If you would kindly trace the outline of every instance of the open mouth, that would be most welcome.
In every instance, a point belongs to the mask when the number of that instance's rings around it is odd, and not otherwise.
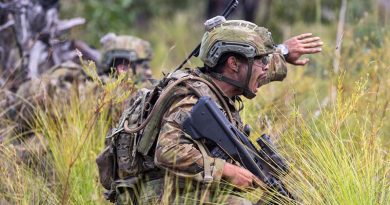
[[[258,80],[257,83],[256,88],[259,88],[261,85],[260,80]]]
[[[261,83],[265,80],[263,79],[266,79],[266,75],[260,75],[257,80],[256,83],[257,83],[256,86],[258,88],[263,84]]]

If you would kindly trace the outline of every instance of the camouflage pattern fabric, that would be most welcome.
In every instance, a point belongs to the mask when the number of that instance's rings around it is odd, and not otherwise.
[[[111,51],[116,50],[121,50],[134,51],[136,54],[136,58],[142,60],[151,59],[153,54],[152,53],[152,49],[149,42],[146,41],[136,37],[128,35],[118,36],[112,33],[107,35],[101,39],[101,43],[103,44],[103,55],[104,55]],[[125,57],[129,57],[131,56],[127,56]]]
[[[12,93],[8,99],[12,99],[6,106],[5,114],[7,119],[14,124],[15,128],[5,136],[5,140],[9,140],[17,154],[18,158],[16,159],[31,166],[37,167],[44,171],[47,166],[45,156],[47,153],[47,142],[45,138],[33,131],[36,115],[36,108],[47,109],[48,115],[53,114],[50,109],[50,103],[53,101],[67,103],[76,95],[81,98],[87,97],[86,94],[87,87],[93,89],[92,82],[88,82],[85,74],[80,66],[71,62],[67,62],[52,68],[46,72],[39,78],[34,78],[21,84],[16,93]]]
[[[66,103],[70,100],[71,96],[69,96],[72,90],[80,94],[80,99],[87,96],[83,96],[90,87],[92,90],[92,82],[87,82],[87,78],[82,69],[81,66],[71,62],[67,62],[54,67],[46,72],[40,78],[34,78],[22,84],[17,91],[15,95],[16,97],[13,110],[17,114],[12,117],[14,121],[18,122],[21,130],[29,130],[30,124],[34,118],[34,108],[37,106],[45,106],[49,101],[47,100],[58,101]]]
[[[134,204],[135,198],[139,204],[198,204],[200,201],[205,202],[218,202],[218,204],[252,204],[243,197],[240,197],[229,193],[233,188],[222,179],[222,173],[225,160],[212,157],[200,148],[208,149],[209,145],[205,142],[200,143],[194,141],[180,129],[184,114],[192,109],[198,98],[193,95],[188,95],[176,99],[163,116],[160,132],[157,140],[157,144],[153,155],[155,164],[160,170],[143,173],[141,182],[137,184],[137,189],[135,192],[131,187],[135,185],[128,185],[126,191],[117,191],[116,204]],[[209,96],[218,103],[218,98],[214,92],[204,83],[199,81],[185,81],[187,86],[199,92],[201,96]],[[227,97],[216,87],[226,102],[233,117],[233,124],[241,130],[243,126],[237,108],[236,110],[235,102]],[[175,79],[180,79],[191,75],[196,76],[200,76],[208,80],[212,83],[209,77],[198,70],[192,73],[183,73],[183,71],[177,71],[168,77]],[[205,169],[211,170],[210,175],[214,178],[210,183],[205,183]],[[126,179],[118,181],[128,181]],[[221,107],[219,108],[226,113]]]
[[[219,41],[228,42],[240,43],[253,46],[255,50],[251,52],[253,52],[252,57],[258,56],[275,52],[274,47],[274,43],[271,37],[271,33],[265,28],[259,27],[255,24],[246,21],[238,20],[230,20],[213,28],[205,33],[202,39],[200,51],[199,56],[206,65],[213,68],[216,64],[216,62],[211,62],[208,55],[214,44]],[[240,51],[234,51],[240,53]]]
[[[108,73],[115,62],[125,59],[129,61],[132,66],[136,66],[133,68],[136,74],[135,78],[141,78],[141,80],[151,78],[151,71],[149,63],[153,56],[152,49],[149,42],[133,36],[125,35],[122,36],[110,33],[100,39],[103,48],[102,51],[102,55],[103,55],[101,63],[103,73]]]
[[[240,196],[228,193],[232,191],[229,189],[224,189],[217,187],[213,187],[205,190],[200,183],[191,183],[191,180],[180,179],[170,176],[173,174],[168,174],[167,176],[159,179],[150,180],[143,183],[139,186],[139,192],[135,195],[128,192],[124,192],[118,195],[117,194],[116,204],[120,205],[151,204],[174,204],[178,205],[201,204],[242,205],[252,205],[252,202]],[[220,190],[220,194],[209,195],[211,189],[216,190],[216,189]],[[180,190],[173,189],[178,186]],[[208,198],[203,198],[204,195]]]
[[[194,142],[191,137],[184,133],[181,129],[182,117],[185,112],[189,112],[198,100],[197,96],[191,95],[182,98],[178,98],[166,112],[163,116],[160,133],[157,142],[155,153],[155,162],[157,166],[164,170],[168,170],[172,174],[183,179],[192,179],[196,183],[204,184],[205,178],[205,160],[207,160],[211,166],[211,176],[213,177],[212,186],[218,187],[221,182],[223,168],[225,161],[221,159],[203,155],[199,148],[199,144]],[[205,95],[209,96],[218,103],[218,98],[205,83],[198,81],[192,81],[188,83],[188,85],[202,91],[201,96]],[[220,89],[219,91],[223,96],[229,107],[230,111],[234,117],[234,123],[238,128],[242,129],[242,123],[237,110],[233,101],[224,95]],[[243,198],[230,196],[226,197],[226,204],[244,204],[248,201]],[[204,78],[208,79],[208,76],[201,74]],[[205,200],[207,201],[211,201],[211,197]],[[223,111],[222,107],[219,108]]]
[[[272,54],[271,53],[269,69],[267,73],[267,77],[263,79],[260,83],[262,85],[264,85],[269,83],[273,81],[281,81],[286,77],[287,73],[287,65],[285,60],[282,54],[278,52],[276,52]]]

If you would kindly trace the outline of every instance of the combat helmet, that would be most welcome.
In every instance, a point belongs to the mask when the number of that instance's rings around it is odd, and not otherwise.
[[[252,98],[256,95],[247,87],[251,76],[253,62],[255,58],[264,56],[275,52],[274,47],[274,43],[272,39],[271,34],[266,28],[257,26],[257,25],[247,21],[239,20],[229,20],[210,28],[206,26],[206,31],[202,39],[199,56],[207,68],[210,74],[218,79],[226,82],[242,89],[245,97]],[[213,67],[215,67],[222,56],[227,53],[234,53],[239,54],[248,59],[248,70],[246,80],[246,82],[239,82],[217,73],[213,72]]]
[[[115,59],[125,59],[129,61],[135,75],[135,64],[144,61],[150,61],[153,55],[152,50],[150,43],[146,41],[136,37],[128,35],[117,35],[113,33],[109,33],[101,38],[100,42],[103,48],[102,53],[102,59],[101,63],[102,67],[102,72],[105,73],[109,72],[112,65]]]

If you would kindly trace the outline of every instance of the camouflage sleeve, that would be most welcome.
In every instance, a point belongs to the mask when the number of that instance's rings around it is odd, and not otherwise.
[[[277,81],[281,81],[286,77],[287,73],[287,64],[282,54],[278,52],[276,52],[271,55],[271,60],[269,69],[270,75],[269,74],[270,81],[268,82]]]
[[[180,128],[181,121],[180,120],[180,113],[189,112],[197,101],[199,99],[194,96],[189,96],[177,100],[164,115],[162,126],[157,143],[155,155],[155,164],[161,168],[166,169],[180,176],[193,178],[198,181],[204,180],[204,158],[208,161],[211,166],[211,176],[213,177],[213,181],[216,182],[221,180],[223,168],[225,161],[221,159],[208,156],[203,156],[202,153],[190,136],[186,135]]]

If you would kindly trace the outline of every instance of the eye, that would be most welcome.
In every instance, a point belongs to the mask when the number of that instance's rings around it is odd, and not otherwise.
[[[267,65],[269,62],[269,55],[265,56],[261,59],[263,65]]]

